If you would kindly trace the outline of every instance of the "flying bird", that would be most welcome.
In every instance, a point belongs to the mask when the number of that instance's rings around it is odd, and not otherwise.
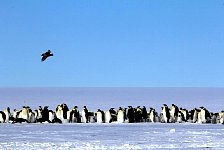
[[[53,53],[51,53],[51,50],[48,50],[48,51],[42,54],[41,57],[42,55],[41,61],[45,61],[48,57],[53,56]]]

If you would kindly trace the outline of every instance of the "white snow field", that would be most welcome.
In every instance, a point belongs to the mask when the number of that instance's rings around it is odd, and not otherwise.
[[[0,149],[76,149],[74,150],[83,149],[89,150],[94,149],[158,149],[203,149],[207,148],[220,149],[224,149],[224,125],[200,124],[173,124],[151,123],[138,123],[130,124],[126,123],[122,124],[99,124],[96,123],[92,124],[0,124]]]

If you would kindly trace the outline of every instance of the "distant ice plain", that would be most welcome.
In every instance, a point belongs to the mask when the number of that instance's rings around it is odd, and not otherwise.
[[[216,112],[224,110],[224,88],[182,88],[163,88],[132,87],[122,88],[110,87],[106,88],[100,87],[96,88],[92,87],[87,88],[75,87],[68,88],[58,87],[45,88],[37,87],[28,87],[20,88],[22,87],[7,88],[1,87],[0,90],[0,111],[7,107],[19,109],[23,106],[29,106],[33,109],[35,109],[39,106],[49,106],[49,109],[55,110],[56,106],[61,103],[66,103],[69,108],[73,108],[76,104],[81,109],[85,104],[90,111],[95,111],[99,108],[105,111],[111,107],[118,108],[119,106],[124,107],[131,105],[135,107],[138,106],[146,106],[146,108],[153,107],[159,112],[161,110],[161,106],[165,103],[169,106],[173,103],[180,107],[191,109],[198,107],[204,106],[210,111]]]

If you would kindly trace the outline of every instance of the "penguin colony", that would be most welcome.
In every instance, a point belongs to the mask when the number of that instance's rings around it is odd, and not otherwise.
[[[179,108],[173,103],[170,108],[165,104],[160,108],[162,108],[160,113],[157,113],[155,109],[151,107],[148,111],[145,106],[141,107],[139,106],[135,108],[128,106],[128,108],[119,107],[116,111],[113,107],[108,110],[104,111],[99,109],[95,112],[89,112],[85,105],[79,112],[78,105],[71,109],[70,110],[66,104],[59,104],[54,111],[48,109],[48,106],[43,107],[39,106],[39,108],[33,111],[29,106],[23,106],[21,110],[15,110],[11,113],[9,107],[4,110],[5,111],[0,111],[0,123],[24,123],[22,122],[31,123],[96,123],[113,123],[111,122],[126,123],[153,122],[170,123],[182,123],[186,122],[193,123],[199,123],[203,124],[205,123],[220,124],[224,124],[224,111],[216,113],[209,112],[205,107],[195,108],[191,110],[188,110],[184,108]]]

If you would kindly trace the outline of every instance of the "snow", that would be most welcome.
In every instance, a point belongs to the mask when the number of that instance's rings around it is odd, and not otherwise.
[[[88,124],[28,124],[0,124],[0,149],[159,149],[192,149],[190,148],[198,149],[207,148],[224,149],[224,126],[216,124],[192,124],[188,123],[180,124],[177,123],[173,124],[151,123],[138,123],[130,124],[126,123],[116,124],[98,124],[100,123]]]

